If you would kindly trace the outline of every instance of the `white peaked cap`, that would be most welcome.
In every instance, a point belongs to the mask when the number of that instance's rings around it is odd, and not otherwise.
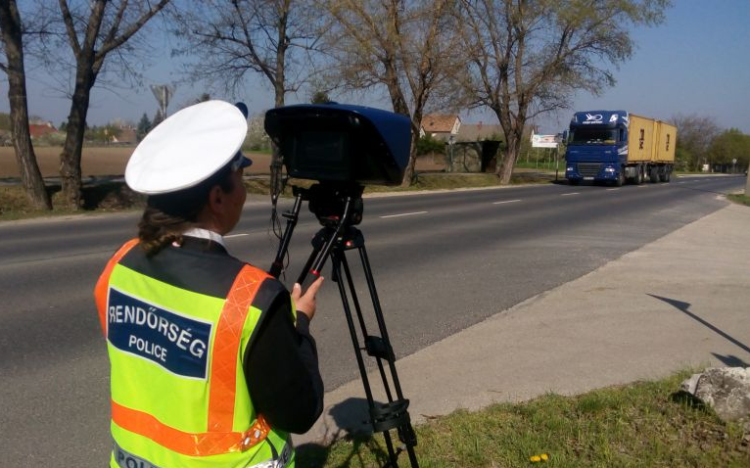
[[[200,103],[181,110],[166,119],[147,134],[137,147],[128,162],[125,173],[126,184],[134,191],[147,195],[168,193],[192,187],[207,179],[238,156],[244,158],[238,153],[246,136],[248,127],[246,117],[237,106],[223,101],[213,100]],[[250,161],[245,159],[243,166],[249,165]]]

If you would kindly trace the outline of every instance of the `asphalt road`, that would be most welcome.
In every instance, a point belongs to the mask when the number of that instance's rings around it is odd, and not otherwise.
[[[398,356],[405,356],[539,293],[569,281],[726,205],[721,195],[745,187],[745,177],[676,177],[670,184],[619,187],[550,185],[365,199],[365,221],[361,224],[391,340]],[[137,215],[132,214],[3,223],[0,227],[0,395],[1,466],[35,466],[43,464],[83,467],[104,466],[110,445],[108,434],[108,372],[105,346],[93,306],[92,289],[99,273],[116,246],[134,235]],[[330,281],[322,291],[313,329],[317,342],[327,391],[359,376],[335,285]],[[269,229],[269,204],[253,202],[246,207],[243,220],[228,239],[229,251],[264,268],[271,264],[277,244]],[[295,231],[287,284],[296,277],[309,251],[308,241],[320,226],[312,215],[305,213]],[[364,294],[358,262],[350,260]]]

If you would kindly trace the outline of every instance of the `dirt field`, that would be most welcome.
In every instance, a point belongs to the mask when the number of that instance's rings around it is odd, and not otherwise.
[[[135,147],[84,147],[82,161],[82,177],[97,176],[122,176],[128,160]],[[40,147],[34,149],[43,177],[59,177],[59,155],[62,151],[62,147]],[[14,148],[10,147],[0,147],[0,178],[18,178],[19,174]],[[246,153],[253,161],[253,165],[246,169],[245,174],[269,174],[270,154]],[[444,164],[434,161],[431,156],[418,158],[417,165],[417,171],[434,171],[444,169]]]
[[[94,176],[114,176],[123,175],[128,160],[135,147],[84,147],[82,161],[82,173],[83,177]],[[43,177],[59,177],[59,155],[62,151],[62,147],[40,147],[34,149]],[[0,178],[17,178],[19,174],[14,148],[10,147],[0,147]],[[246,153],[253,161],[253,165],[247,169],[245,173],[256,174],[269,174],[270,155],[264,154]]]

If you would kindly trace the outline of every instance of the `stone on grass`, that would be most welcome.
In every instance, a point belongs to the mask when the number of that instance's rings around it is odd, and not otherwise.
[[[682,390],[693,395],[707,405],[713,408],[718,416],[723,420],[730,421],[748,420],[750,416],[750,368],[735,367],[731,368],[725,367],[723,368],[708,368],[703,373],[695,374],[681,384]]]

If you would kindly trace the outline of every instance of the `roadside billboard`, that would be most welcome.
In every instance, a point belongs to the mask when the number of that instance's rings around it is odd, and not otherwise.
[[[537,148],[553,148],[553,149],[558,147],[558,139],[557,135],[550,135],[532,134],[531,143],[532,141],[532,147]]]

